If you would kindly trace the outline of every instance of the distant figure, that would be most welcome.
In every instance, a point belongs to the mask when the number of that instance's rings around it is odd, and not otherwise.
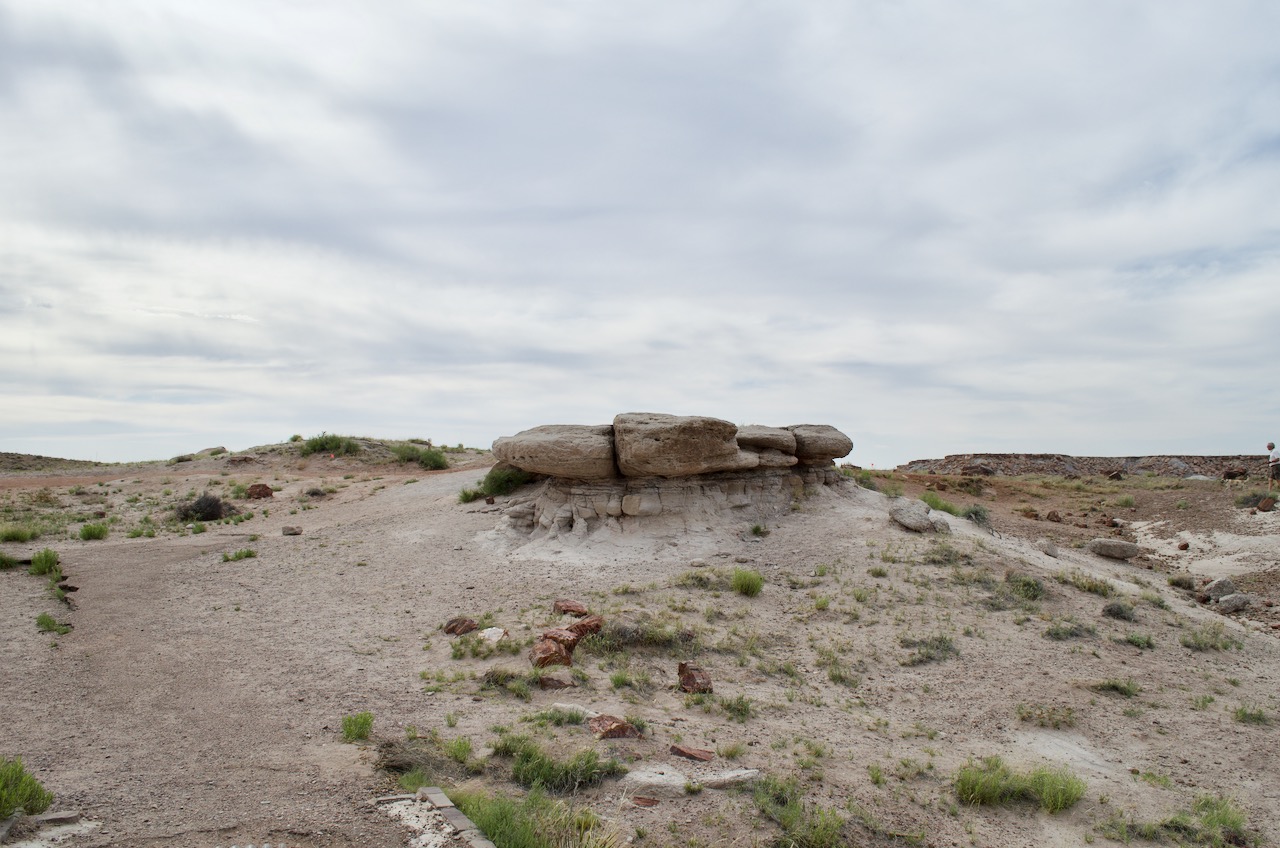
[[[1273,442],[1268,442],[1267,447],[1269,452],[1268,467],[1268,493],[1272,490],[1273,483],[1277,480],[1280,480],[1280,453]]]

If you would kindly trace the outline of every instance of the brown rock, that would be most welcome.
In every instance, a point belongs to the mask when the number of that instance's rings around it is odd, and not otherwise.
[[[1234,468],[1229,468],[1223,471],[1222,476],[1222,480],[1227,480],[1248,479],[1248,470],[1239,466]]]
[[[1049,521],[1059,523],[1064,522],[1062,517],[1056,510],[1052,510],[1044,517]]]
[[[1181,551],[1185,551],[1189,549],[1190,546],[1188,541],[1183,541],[1178,544],[1177,549]]]
[[[564,646],[568,652],[572,652],[581,638],[581,634],[565,628],[554,628],[543,632],[540,639],[554,641]]]
[[[565,629],[577,634],[581,637],[599,632],[603,626],[604,622],[603,616],[595,615],[590,615],[576,622]]]
[[[564,599],[554,601],[553,610],[556,614],[566,614],[578,617],[586,617],[589,613],[588,608],[583,604],[574,600]]]
[[[533,645],[530,651],[530,662],[536,668],[543,668],[554,665],[572,666],[572,660],[569,651],[561,643],[548,639],[541,639]]]
[[[289,536],[295,536],[302,535],[302,528],[298,526],[282,526],[282,535]]]
[[[641,735],[638,729],[624,720],[615,716],[601,714],[589,719],[587,723],[590,730],[599,739],[634,738],[639,738]]]
[[[695,748],[678,744],[674,744],[669,748],[672,754],[690,759],[707,762],[715,758],[715,752],[708,750]]]
[[[681,661],[678,666],[679,686],[680,690],[689,693],[701,693],[708,694],[713,692],[713,686],[709,674],[697,666]]]
[[[1108,474],[1107,477],[1109,480],[1116,481],[1120,481],[1124,479],[1124,473],[1120,470],[1115,470]]]
[[[530,472],[572,479],[590,480],[609,479],[617,476],[612,425],[543,425],[510,436],[497,439],[492,446],[493,455],[500,461]]]
[[[1257,505],[1257,510],[1260,512],[1269,512],[1273,510],[1276,504],[1275,498],[1269,496],[1262,499]]]
[[[641,796],[632,796],[630,800],[636,807],[649,808],[657,806],[660,802],[659,799]]]
[[[576,687],[576,683],[558,678],[551,675],[544,675],[538,679],[539,686],[543,690],[558,690]]]
[[[446,622],[444,629],[445,633],[451,635],[462,635],[468,633],[477,629],[478,625],[475,620],[465,617],[455,617]]]

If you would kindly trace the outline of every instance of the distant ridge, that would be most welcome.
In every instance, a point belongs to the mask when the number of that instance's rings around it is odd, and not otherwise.
[[[1043,474],[1057,476],[1105,476],[1118,471],[1126,475],[1149,475],[1172,477],[1184,477],[1196,474],[1218,478],[1228,469],[1246,469],[1251,476],[1265,477],[1267,459],[1266,455],[1235,455],[1223,456],[1165,455],[1118,457],[1080,457],[1058,454],[974,453],[947,456],[941,459],[921,459],[898,466],[896,470],[907,473],[963,474],[990,473],[1006,476],[1029,474]],[[977,471],[979,467],[990,471]]]
[[[39,471],[51,471],[72,470],[105,467],[111,464],[92,461],[57,458],[35,455],[4,452],[0,452],[0,472]]]

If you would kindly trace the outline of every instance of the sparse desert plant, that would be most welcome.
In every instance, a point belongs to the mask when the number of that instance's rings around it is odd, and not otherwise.
[[[1104,616],[1125,621],[1131,621],[1135,620],[1136,616],[1133,605],[1126,601],[1119,600],[1110,602],[1104,606],[1102,613]]]
[[[928,505],[931,509],[958,516],[961,510],[953,504],[947,501],[932,491],[925,491],[920,495],[920,499]]]
[[[11,760],[0,755],[0,821],[7,819],[20,809],[28,816],[38,815],[46,811],[53,801],[53,794],[44,789],[40,781],[26,771],[19,756]]]
[[[18,561],[16,558],[0,552],[0,571],[7,570],[16,567]]]
[[[0,527],[0,542],[15,542],[24,543],[39,537],[39,532],[34,528],[25,525],[15,524],[5,524]]]
[[[410,444],[398,444],[391,447],[393,454],[399,462],[404,463],[414,462],[426,470],[443,470],[449,467],[448,459],[444,452],[432,447],[420,447]]]
[[[848,843],[840,837],[845,824],[844,818],[834,810],[805,803],[798,780],[794,776],[784,780],[767,774],[755,784],[751,799],[762,814],[779,825],[783,833],[778,845],[806,848],[835,848]]]
[[[1131,508],[1135,506],[1135,500],[1133,496],[1129,494],[1125,494],[1116,498],[1114,501],[1114,506],[1122,508]]]
[[[1068,616],[1062,619],[1053,621],[1043,633],[1044,637],[1057,641],[1064,641],[1093,635],[1097,632],[1093,626],[1077,621],[1072,617]]]
[[[740,742],[722,744],[716,748],[716,753],[721,757],[727,760],[736,760],[741,758],[746,752],[746,746]]]
[[[1225,651],[1233,648],[1242,648],[1242,643],[1226,633],[1223,624],[1219,622],[1211,622],[1200,626],[1182,635],[1180,639],[1181,644],[1191,650],[1196,651],[1216,650]]]
[[[1190,591],[1194,591],[1196,587],[1195,578],[1189,574],[1177,574],[1171,575],[1167,578],[1168,585],[1172,587]]]
[[[345,742],[352,742],[369,739],[374,721],[373,713],[366,711],[344,716],[342,720],[342,732]]]
[[[526,485],[534,479],[534,475],[522,470],[509,466],[493,466],[480,483],[480,490],[484,495],[497,497],[509,495],[522,486]]]
[[[744,723],[754,714],[754,705],[751,699],[743,694],[731,698],[723,696],[717,697],[717,702],[721,709],[730,717],[736,721]]]
[[[901,665],[912,666],[945,660],[959,653],[951,637],[943,634],[939,634],[921,639],[905,636],[900,638],[900,644],[904,647],[915,649],[913,653],[901,661]]]
[[[980,504],[972,504],[961,511],[959,516],[981,526],[988,526],[990,522],[990,516],[988,508]]]
[[[1257,507],[1262,501],[1268,497],[1267,493],[1259,490],[1247,493],[1243,493],[1235,498],[1235,506],[1242,508],[1250,508]]]
[[[80,539],[85,541],[106,539],[109,534],[109,526],[104,523],[89,523],[84,525],[80,528],[79,535]]]
[[[1075,714],[1073,708],[1066,706],[1035,704],[1028,705],[1017,704],[1016,713],[1020,721],[1033,722],[1040,726],[1057,729],[1061,727],[1070,727],[1075,725]]]
[[[731,580],[731,585],[734,591],[747,597],[755,597],[759,595],[764,585],[763,575],[753,569],[735,568]]]
[[[1057,581],[1064,584],[1071,585],[1080,590],[1106,597],[1112,596],[1115,590],[1108,580],[1096,578],[1085,574],[1077,569],[1074,569],[1070,572],[1061,571],[1054,575]]]
[[[615,759],[601,760],[596,751],[588,749],[579,752],[566,761],[558,760],[544,752],[528,737],[504,734],[491,745],[495,756],[513,757],[512,778],[522,786],[541,789],[555,793],[569,793],[598,783],[606,777],[624,774],[627,770]]]
[[[470,758],[472,753],[473,747],[470,739],[466,737],[458,737],[443,744],[443,749],[446,755],[452,760],[460,764],[466,764]]]
[[[36,622],[38,629],[42,632],[49,632],[64,635],[71,631],[71,626],[59,623],[48,613],[40,613],[37,617]]]
[[[59,565],[59,556],[56,551],[46,547],[33,555],[28,571],[30,574],[38,576],[50,575],[60,570]]]
[[[1074,806],[1083,796],[1087,784],[1064,767],[1054,768],[1041,766],[1026,774],[1016,773],[998,757],[992,756],[977,762],[970,761],[957,772],[952,785],[961,801],[972,804],[1003,804],[1022,800],[1035,802],[1051,814]]]
[[[479,489],[465,488],[459,491],[458,498],[459,503],[464,504],[471,503],[485,496]]]
[[[888,572],[887,569],[881,566],[874,566],[868,569],[868,575],[874,578],[884,578],[888,576]]]
[[[1270,719],[1261,707],[1246,705],[1241,705],[1234,711],[1233,716],[1237,722],[1248,724],[1266,725],[1270,723]]]
[[[291,443],[297,443],[303,441],[303,436],[300,434],[294,434],[289,437],[288,442]]]
[[[1153,637],[1146,634],[1130,633],[1122,640],[1126,643],[1143,650],[1151,650],[1155,648]]]
[[[326,453],[338,456],[347,456],[359,454],[362,447],[352,438],[323,432],[318,436],[313,437],[304,441],[300,449],[301,456],[307,456],[317,453]]]
[[[542,791],[533,790],[519,800],[478,790],[456,788],[449,791],[450,799],[494,844],[514,848],[563,848],[570,845],[579,848],[617,848],[624,843],[615,826],[609,825],[585,807],[574,807],[562,801],[550,798]]]
[[[252,549],[241,549],[229,554],[224,552],[222,556],[222,562],[228,562],[238,561],[257,557],[257,552]]]
[[[1120,679],[1116,678],[1110,678],[1093,685],[1091,688],[1095,691],[1102,693],[1115,693],[1127,698],[1132,698],[1141,692],[1141,687],[1131,678]]]
[[[181,504],[175,507],[175,515],[178,521],[182,522],[203,521],[218,521],[226,516],[234,514],[236,510],[230,504],[226,504],[221,498],[206,491],[193,501]]]
[[[1043,583],[1038,579],[1027,575],[1014,572],[1010,572],[1005,575],[1005,584],[1010,592],[1027,601],[1037,601],[1043,598],[1045,591]]]
[[[1160,822],[1139,822],[1118,812],[1098,826],[1098,832],[1106,838],[1127,844],[1136,839],[1160,843],[1167,840],[1177,845],[1200,846],[1207,848],[1224,848],[1228,846],[1255,846],[1260,844],[1255,834],[1249,831],[1245,814],[1229,799],[1223,796],[1200,796],[1194,803],[1190,811],[1182,810]]]
[[[763,525],[758,523],[752,525],[750,529],[751,535],[758,537],[766,537],[771,532]]]

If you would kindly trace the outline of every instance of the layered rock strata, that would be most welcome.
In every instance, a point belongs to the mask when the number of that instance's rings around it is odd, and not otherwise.
[[[505,514],[512,529],[535,536],[585,535],[600,527],[620,532],[628,525],[659,516],[681,516],[687,521],[727,514],[760,522],[788,512],[797,498],[824,486],[834,486],[844,480],[832,461],[851,452],[852,440],[835,428],[825,425],[796,425],[789,427],[742,426],[717,418],[628,412],[615,417],[612,425],[552,425],[537,427],[494,441],[493,452],[498,461],[549,478],[530,494],[513,499]]]

